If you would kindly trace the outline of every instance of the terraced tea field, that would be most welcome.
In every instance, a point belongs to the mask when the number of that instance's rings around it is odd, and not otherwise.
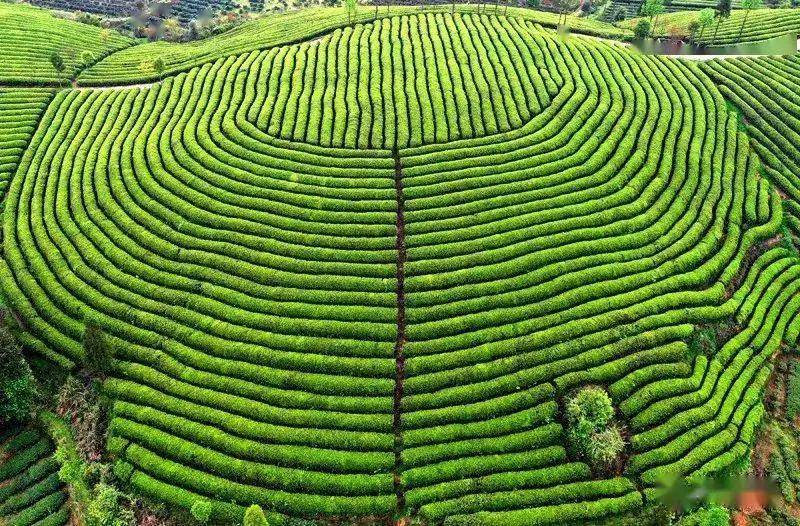
[[[722,46],[762,41],[791,34],[800,38],[800,9],[759,9],[749,12],[739,9],[734,9],[729,17],[721,20],[718,30],[715,22],[705,30],[696,32],[694,38],[697,43],[715,46]],[[667,32],[674,32],[678,34],[688,36],[692,35],[691,24],[697,21],[698,15],[697,11],[682,11],[664,14],[659,18],[657,37],[668,37]],[[632,19],[619,23],[620,27],[630,29],[635,27],[640,19]]]
[[[69,523],[69,511],[67,505],[67,494],[63,485],[58,476],[59,463],[51,456],[53,447],[49,440],[34,430],[3,429],[0,433],[0,521],[11,526],[63,526]]]
[[[12,154],[3,214],[0,288],[26,352],[73,371],[93,367],[87,326],[101,330],[115,358],[101,385],[111,404],[107,450],[121,485],[154,501],[197,513],[198,502],[210,506],[212,523],[238,524],[250,504],[260,504],[271,524],[417,521],[432,525],[587,524],[641,511],[661,498],[664,482],[682,477],[694,483],[737,471],[746,463],[767,409],[763,403],[775,355],[796,346],[800,325],[800,266],[792,232],[797,232],[796,157],[798,62],[792,58],[693,63],[635,53],[619,43],[580,36],[563,37],[520,10],[478,12],[392,8],[375,20],[365,8],[353,25],[335,9],[307,24],[302,11],[253,23],[197,44],[137,44],[78,72],[78,83],[103,89],[16,90],[0,93],[0,119],[20,123],[1,150]],[[569,442],[568,399],[585,386],[601,386],[610,397],[625,447],[606,467],[593,464]],[[162,81],[140,86],[119,85],[151,78],[128,66],[158,49],[174,49]],[[257,28],[273,27],[260,41],[249,38]],[[711,332],[713,342],[704,348],[695,342]]]
[[[22,4],[9,4],[0,2],[0,48],[3,57],[0,63],[0,85],[61,84],[86,66],[95,62],[113,51],[121,49],[134,43],[133,39],[125,37],[116,32],[68,20],[57,18],[47,11]],[[49,63],[54,52],[59,55],[63,63],[64,72],[59,72]]]

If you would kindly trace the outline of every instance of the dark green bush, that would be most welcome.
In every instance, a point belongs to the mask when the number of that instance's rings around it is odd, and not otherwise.
[[[36,384],[30,369],[22,354],[21,349],[9,329],[9,323],[15,323],[10,314],[7,310],[1,310],[0,315],[0,427],[5,422],[23,422],[29,419],[33,406],[37,399],[37,391]]]
[[[87,323],[84,334],[83,345],[87,369],[97,374],[106,375],[111,372],[113,365],[114,353],[109,341],[104,331],[99,325],[92,323]]]

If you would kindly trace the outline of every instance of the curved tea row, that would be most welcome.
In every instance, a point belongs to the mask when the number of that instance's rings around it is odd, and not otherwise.
[[[117,373],[104,387],[117,401],[110,430],[118,438],[130,441],[122,455],[137,468],[132,481],[140,490],[160,495],[159,484],[167,481],[183,488],[176,500],[191,492],[229,502],[261,502],[277,511],[297,515],[380,515],[394,508],[392,408],[395,328],[395,223],[394,164],[388,152],[328,150],[273,141],[243,119],[244,77],[237,74],[256,56],[243,55],[196,70],[149,90],[70,91],[59,93],[46,114],[10,190],[4,246],[7,265],[2,281],[11,304],[30,324],[26,343],[65,365],[82,359],[81,343],[85,322],[98,323],[115,343]]]
[[[53,96],[52,91],[28,89],[24,90],[2,89],[0,93],[0,196],[4,195],[7,186],[17,167],[18,163],[32,136],[36,129],[38,120]]]
[[[711,360],[720,379],[698,371],[709,359],[692,361],[686,344],[695,324],[721,321],[735,309],[740,296],[726,302],[728,284],[741,269],[748,246],[774,235],[780,225],[780,201],[765,181],[757,181],[756,159],[712,82],[693,65],[631,54],[617,47],[574,40],[567,43],[548,39],[550,74],[560,85],[551,105],[521,129],[489,138],[402,150],[408,261],[405,265],[407,330],[405,395],[403,402],[403,474],[409,505],[434,522],[446,518],[445,524],[535,524],[584,519],[626,510],[641,504],[631,479],[653,489],[666,477],[721,470],[746,454],[760,406],[760,393],[769,368],[764,360],[776,349],[782,333],[760,310],[740,314],[751,338],[730,343]],[[626,478],[592,482],[588,467],[568,458],[556,403],[561,395],[585,384],[607,384],[632,435]],[[701,386],[685,385],[690,374],[705,381]]]
[[[718,30],[716,22],[705,30],[695,32],[693,36],[696,42],[713,46],[732,45],[742,42],[755,42],[767,40],[792,34],[796,37],[800,32],[800,11],[792,8],[782,9],[765,8],[749,11],[738,9],[733,10],[730,17],[721,20]],[[692,35],[691,25],[698,20],[698,11],[681,11],[667,14],[660,17],[658,36],[663,37],[668,37],[667,28],[671,31],[677,31],[681,34],[688,36]],[[634,19],[618,24],[624,28],[633,29],[640,19]]]
[[[66,526],[70,521],[67,499],[67,494],[58,474],[59,465],[52,455],[53,447],[51,442],[34,429],[7,428],[0,431],[0,522],[9,526]]]
[[[54,84],[65,82],[86,65],[114,51],[132,45],[135,41],[114,31],[55,17],[49,11],[23,4],[0,3],[0,85],[21,85]],[[64,73],[57,72],[51,62],[52,53],[58,53],[64,61]]]
[[[423,14],[389,18],[369,24],[360,24],[335,31],[319,41],[265,51],[250,67],[260,69],[254,87],[255,95],[248,112],[248,120],[272,136],[319,145],[362,149],[404,147],[492,134],[520,127],[549,104],[556,87],[549,77],[543,79],[540,71],[547,71],[539,48],[531,45],[518,26],[506,18],[469,15]]]
[[[267,16],[246,22],[227,32],[198,41],[183,43],[154,42],[142,44],[116,52],[81,72],[79,83],[86,86],[134,84],[160,80],[161,76],[183,72],[198,66],[232,55],[310,40],[332,30],[355,23],[366,23],[402,15],[420,14],[421,6],[399,6],[390,4],[388,11],[382,4],[377,11],[371,7],[359,7],[353,19],[349,20],[345,10],[340,7],[306,8],[285,13]],[[633,35],[631,30],[618,28],[610,24],[584,18],[569,16],[569,25],[572,30],[580,33],[614,39],[630,39]],[[514,16],[553,28],[557,27],[559,16],[553,13],[517,8],[508,8],[507,12]],[[449,5],[425,6],[422,12],[448,14],[452,11]],[[474,15],[478,10],[477,5],[456,5],[455,12]],[[162,73],[155,71],[152,66],[154,61],[160,58],[166,66]]]
[[[796,236],[800,231],[800,95],[796,89],[800,80],[800,60],[796,57],[761,57],[720,61],[716,60],[703,65],[703,70],[720,84],[719,88],[723,95],[741,110],[753,145],[763,162],[765,174],[785,195],[784,208],[788,223]]]

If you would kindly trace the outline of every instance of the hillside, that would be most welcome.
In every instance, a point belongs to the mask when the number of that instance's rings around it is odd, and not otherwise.
[[[549,28],[558,16],[533,11],[442,7],[360,11],[354,24],[341,9],[316,8],[255,20],[219,36],[189,44],[136,43],[78,71],[78,88],[0,90],[0,121],[15,125],[0,136],[0,180],[8,181],[3,205],[0,286],[13,331],[40,382],[56,383],[45,371],[63,370],[78,379],[35,411],[96,415],[108,427],[82,440],[83,417],[68,418],[86,466],[83,479],[113,485],[175,513],[177,524],[241,524],[247,507],[257,503],[273,525],[418,523],[433,526],[597,524],[649,512],[663,501],[665,483],[679,479],[693,484],[748,472],[752,451],[774,425],[775,363],[796,349],[800,328],[800,262],[795,244],[800,224],[795,136],[800,133],[799,62],[793,58],[740,59],[702,64],[643,54],[597,35],[631,37],[600,22],[569,20],[578,36],[564,36]],[[587,432],[574,404],[587,389],[601,392],[609,404],[604,424]],[[616,431],[620,446],[600,460],[581,446],[581,432],[595,445]],[[40,466],[58,500],[64,493],[44,455],[49,445],[19,464]],[[159,76],[138,66],[160,57],[167,66]],[[0,450],[19,441],[6,432]],[[32,443],[35,430],[20,434]]]
[[[112,52],[133,44],[133,39],[126,38],[116,32],[55,17],[49,11],[22,4],[0,3],[0,86],[5,85],[57,84],[64,83],[88,63],[93,62]],[[64,62],[64,70],[61,75],[52,67],[51,56],[56,52]]]
[[[748,13],[743,10],[734,10],[729,18],[724,19],[717,30],[716,22],[710,27],[694,35],[694,40],[699,43],[715,46],[732,45],[741,42],[755,42],[783,36],[789,33],[800,35],[800,9],[758,9]],[[698,19],[698,13],[694,11],[683,11],[662,15],[658,21],[655,36],[670,36],[670,34],[679,34],[687,38],[691,36],[690,25]],[[618,24],[622,28],[633,29],[640,19],[630,19]]]
[[[312,39],[347,24],[347,14],[340,8],[310,8],[250,21],[224,34],[188,44],[176,44],[165,42],[157,42],[139,45],[112,55],[82,72],[78,82],[84,86],[116,84],[120,85],[156,81],[160,76],[148,66],[160,57],[165,63],[165,74],[175,74],[223,57]],[[568,20],[572,29],[577,32],[595,36],[624,39],[632,37],[633,32],[600,22],[570,16]],[[557,14],[514,8],[508,8],[513,15],[548,27],[556,27],[558,18]],[[359,22],[369,22],[374,18],[375,10],[368,8],[361,8],[356,15]],[[419,12],[419,7],[393,6],[388,15]],[[428,7],[427,11],[450,12],[451,6]],[[456,10],[468,12],[473,9],[468,6],[458,5]],[[381,18],[387,16],[386,9],[380,9],[377,14]]]

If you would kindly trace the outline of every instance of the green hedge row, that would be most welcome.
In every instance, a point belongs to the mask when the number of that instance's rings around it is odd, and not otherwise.
[[[50,11],[23,4],[3,3],[0,7],[0,85],[48,85],[65,84],[81,70],[113,52],[130,46],[136,42],[132,39],[124,36],[115,30],[104,29],[55,16]],[[55,52],[61,56],[64,68],[63,72],[57,72],[51,62],[51,56]]]
[[[9,426],[9,434],[0,441],[0,523],[10,526],[64,526],[70,522],[70,515],[67,503],[67,492],[58,475],[59,466],[52,456],[54,445],[35,428],[16,428]]]
[[[27,89],[23,90],[7,89],[0,89],[0,196],[4,195],[8,184],[15,172],[21,157],[36,129],[39,118],[53,96],[52,92],[48,90]]]

